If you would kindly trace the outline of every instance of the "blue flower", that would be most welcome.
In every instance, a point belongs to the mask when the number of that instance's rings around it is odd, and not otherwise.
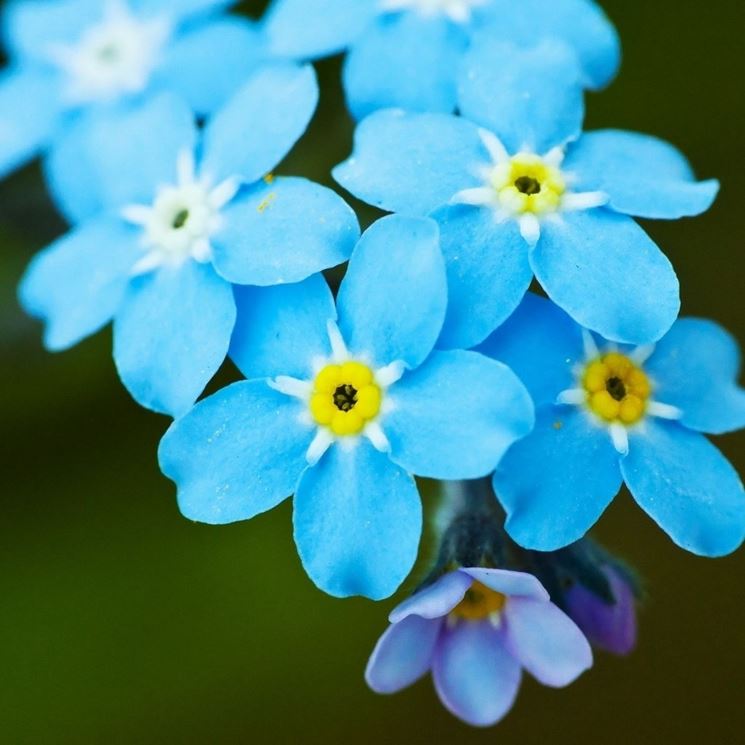
[[[514,316],[482,345],[481,351],[513,367],[531,392],[538,411],[535,432],[509,450],[493,477],[494,490],[507,512],[506,531],[521,545],[543,551],[558,549],[579,539],[598,519],[624,483],[637,502],[679,546],[702,556],[724,555],[739,547],[745,536],[745,491],[732,465],[701,433],[719,434],[745,427],[745,391],[735,384],[740,360],[736,343],[723,329],[709,321],[691,318],[680,319],[656,346],[617,347],[584,331],[548,300],[529,294]]]
[[[412,474],[439,479],[473,478],[490,473],[511,443],[532,429],[533,405],[523,385],[507,367],[472,351],[432,352],[444,317],[446,302],[445,274],[434,221],[423,218],[388,217],[374,224],[363,236],[352,257],[335,305],[323,277],[315,276],[299,284],[272,288],[240,288],[237,292],[239,315],[230,355],[249,380],[231,385],[201,402],[167,431],[160,448],[161,469],[177,484],[180,510],[190,519],[217,525],[247,519],[274,507],[294,492],[294,532],[299,555],[309,576],[323,590],[335,596],[363,595],[377,600],[393,593],[415,562],[422,526],[421,503]]]
[[[36,256],[21,283],[20,298],[27,312],[46,321],[45,343],[52,351],[68,348],[114,319],[114,359],[125,386],[143,406],[174,415],[188,409],[226,357],[237,311],[231,283],[261,285],[295,282],[347,260],[360,233],[353,210],[332,191],[301,178],[262,178],[278,164],[304,131],[317,103],[317,87],[312,68],[289,65],[262,68],[212,119],[200,135],[192,114],[180,98],[164,94],[90,134],[89,145],[99,154],[95,164],[84,164],[65,185],[69,203],[82,203],[94,196],[102,206],[95,214]]]
[[[439,347],[467,348],[481,341],[513,312],[535,275],[551,298],[580,323],[618,342],[638,344],[657,340],[670,328],[679,310],[679,284],[669,261],[631,216],[670,219],[701,213],[710,206],[718,190],[717,181],[696,182],[684,157],[670,145],[649,136],[612,130],[588,132],[580,137],[583,114],[582,91],[564,47],[548,44],[529,50],[494,44],[464,68],[459,90],[459,105],[464,118],[438,114],[408,114],[395,110],[377,112],[358,125],[353,156],[333,171],[338,182],[359,198],[384,210],[416,215],[432,215],[440,225],[448,270],[449,310]]]
[[[524,669],[544,685],[558,688],[568,685],[593,664],[590,645],[574,622],[550,601],[548,593],[534,576],[520,572],[482,568],[462,568],[445,575],[395,608],[390,615],[391,625],[379,640],[367,666],[366,681],[378,693],[393,693],[411,685],[431,670],[438,697],[454,715],[475,726],[493,725],[505,716],[513,706]]]
[[[598,6],[587,0],[398,0],[276,0],[270,7],[264,23],[269,49],[276,55],[298,59],[315,58],[341,51],[351,46],[344,68],[344,82],[350,109],[358,119],[379,108],[398,107],[418,111],[452,112],[456,105],[457,72],[469,47],[486,47],[506,41],[527,47],[548,39],[566,44],[581,71],[583,85],[593,88],[603,87],[615,76],[620,62],[620,47],[615,30]]]
[[[0,177],[56,144],[84,121],[91,123],[102,109],[127,104],[165,90],[181,94],[200,115],[214,111],[248,78],[263,55],[260,33],[252,22],[223,14],[231,0],[15,0],[7,4],[2,23],[10,62],[0,74],[0,109],[3,113],[0,129]]]

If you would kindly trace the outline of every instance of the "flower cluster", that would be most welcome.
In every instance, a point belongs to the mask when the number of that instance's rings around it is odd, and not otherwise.
[[[676,220],[707,211],[720,188],[715,180],[698,181],[681,152],[652,136],[616,130],[582,132],[586,90],[608,86],[621,63],[618,35],[592,0],[275,0],[257,23],[229,13],[229,0],[14,0],[3,18],[10,62],[0,77],[0,177],[41,155],[50,193],[71,228],[33,259],[19,286],[25,311],[43,321],[45,346],[62,351],[113,322],[113,359],[122,382],[138,404],[174,418],[158,449],[161,469],[176,485],[179,509],[189,519],[217,525],[250,519],[293,496],[295,544],[306,573],[321,590],[338,597],[388,598],[402,585],[417,560],[424,522],[417,477],[443,481],[438,558],[413,596],[398,605],[368,664],[367,682],[377,692],[395,692],[430,672],[446,708],[473,726],[493,725],[512,708],[524,669],[546,686],[565,686],[592,665],[591,645],[624,655],[635,646],[639,581],[621,561],[585,536],[623,485],[678,546],[705,557],[730,553],[745,540],[745,492],[736,471],[706,437],[745,427],[745,391],[736,385],[740,359],[735,341],[712,321],[680,317],[679,285],[672,265],[635,218]],[[338,192],[302,177],[273,175],[313,119],[320,95],[313,60],[344,53],[343,85],[356,128],[353,152],[332,170],[335,181],[353,196],[386,213],[361,232],[357,215]],[[204,389],[228,357],[246,378],[203,398]]]

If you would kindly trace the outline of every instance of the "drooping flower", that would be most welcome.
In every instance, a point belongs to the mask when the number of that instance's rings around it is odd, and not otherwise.
[[[745,392],[736,383],[740,355],[735,342],[722,328],[709,321],[692,318],[679,319],[657,344],[633,348],[611,344],[583,330],[551,302],[529,293],[516,313],[478,349],[514,368],[531,392],[537,408],[537,426],[531,435],[510,449],[493,477],[494,489],[508,515],[505,529],[520,545],[542,551],[554,550],[579,540],[598,519],[624,483],[637,502],[679,546],[700,555],[719,556],[735,550],[745,538],[745,493],[739,477],[725,457],[702,433],[719,434],[745,427]]]
[[[351,111],[358,119],[380,108],[399,107],[415,111],[452,112],[455,108],[458,69],[470,44],[492,44],[508,41],[525,47],[550,39],[565,44],[581,71],[583,85],[592,88],[604,87],[615,76],[620,60],[620,48],[615,30],[598,6],[588,0],[395,0],[274,0],[263,23],[270,51],[275,55],[297,59],[311,59],[349,49],[344,69],[344,84]]]
[[[142,405],[174,416],[188,409],[226,357],[237,313],[231,283],[266,285],[296,282],[347,259],[360,233],[354,213],[335,192],[301,178],[265,178],[305,131],[317,102],[317,86],[312,68],[287,64],[263,68],[244,85],[199,134],[192,113],[179,98],[165,94],[89,133],[89,145],[99,153],[95,171],[84,170],[66,184],[69,201],[85,202],[94,193],[102,209],[36,256],[21,283],[20,299],[27,312],[46,321],[45,344],[51,350],[66,349],[114,319],[114,358],[123,383]]]
[[[588,642],[573,621],[550,601],[548,593],[534,576],[520,572],[483,568],[462,568],[445,575],[398,606],[390,615],[391,625],[379,640],[367,666],[366,681],[378,693],[394,693],[410,685],[431,671],[439,699],[454,715],[475,726],[493,725],[505,716],[513,706],[524,669],[544,685],[558,688],[568,685],[592,665],[592,653]]]
[[[113,107],[122,108],[167,90],[182,95],[199,114],[208,114],[220,106],[247,79],[264,55],[260,35],[252,22],[222,13],[231,0],[21,0],[9,2],[2,18],[10,65],[0,73],[0,178],[37,155],[61,145],[71,136],[80,145],[85,144],[77,128],[94,126],[99,114]],[[74,168],[74,164],[55,161],[47,166],[55,171],[65,165]]]
[[[177,483],[180,510],[190,519],[217,525],[247,519],[274,507],[294,492],[294,533],[299,555],[309,576],[323,590],[335,596],[363,595],[377,600],[393,593],[414,564],[422,527],[421,503],[412,474],[441,479],[474,478],[490,472],[511,443],[531,430],[533,406],[523,386],[507,367],[472,351],[432,351],[446,311],[446,285],[436,223],[430,219],[393,217],[378,221],[365,233],[354,252],[335,304],[323,277],[316,276],[294,286],[237,289],[239,315],[230,355],[249,380],[234,384],[198,403],[191,412],[174,423],[161,442],[160,460],[163,473]]]
[[[439,346],[446,348],[470,347],[480,342],[514,311],[535,275],[549,296],[578,322],[617,342],[639,344],[658,340],[674,322],[679,309],[679,284],[669,261],[632,217],[672,219],[705,211],[719,190],[717,181],[696,182],[684,157],[667,143],[640,134],[610,130],[582,133],[583,97],[571,58],[561,46],[546,44],[527,50],[500,44],[473,49],[461,72],[458,104],[463,117],[384,111],[371,115],[358,126],[353,155],[333,171],[338,182],[356,196],[387,211],[434,217],[439,222],[448,270],[449,309]]]

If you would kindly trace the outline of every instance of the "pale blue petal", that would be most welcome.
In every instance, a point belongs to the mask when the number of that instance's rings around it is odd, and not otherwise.
[[[226,102],[253,73],[264,57],[262,39],[255,25],[246,19],[226,17],[209,23],[201,24],[195,29],[179,36],[166,49],[156,75],[156,81],[166,88],[182,96],[198,114],[208,115]]]
[[[603,191],[610,196],[609,207],[618,212],[646,218],[673,219],[701,214],[711,206],[719,190],[719,182],[715,180],[697,182],[688,162],[678,150],[668,143],[648,135],[615,130],[603,130],[586,133],[569,151],[563,168],[577,175],[577,181],[572,185],[575,191]]]
[[[378,109],[389,108],[400,108],[412,111],[452,113],[456,102],[456,75],[461,56],[465,50],[467,39],[463,30],[444,17],[426,18],[415,12],[382,16],[352,47],[346,59],[343,74],[344,86],[350,111],[358,120]]]
[[[241,381],[198,403],[186,416],[173,423],[160,443],[159,460],[162,472],[177,484],[179,509],[189,519],[210,524],[224,524],[251,518],[276,506],[293,492],[305,466],[307,449],[314,435],[314,429],[299,422],[300,405],[298,401],[272,390],[262,381]]]
[[[319,93],[315,72],[310,65],[301,66],[289,64],[272,64],[258,70],[208,123],[204,132],[204,154],[202,170],[217,182],[230,177],[238,177],[246,183],[253,183],[276,167],[304,133],[315,111]]]
[[[560,309],[550,301],[532,293],[527,293],[515,313],[479,347],[478,351],[505,363],[514,371],[526,386],[537,406],[554,403],[560,392],[575,387],[576,381],[573,370],[576,365],[584,362],[581,328]]]
[[[575,623],[553,603],[524,598],[511,598],[505,607],[506,635],[507,646],[528,672],[544,685],[555,687],[563,687],[570,684],[583,672],[592,666],[593,658],[590,644]]]
[[[521,48],[512,44],[496,43],[491,39],[484,38],[473,45],[464,59],[458,80],[458,103],[462,115],[495,133],[511,153],[525,148],[541,154],[580,135],[584,116],[584,101],[580,70],[572,50],[562,43],[546,41],[532,48]]]
[[[225,359],[237,313],[231,286],[215,274],[211,266],[189,260],[180,267],[167,266],[149,274],[134,279],[114,320],[114,359],[122,382],[136,400],[144,407],[174,416],[186,413]]]
[[[647,234],[630,218],[601,208],[587,211],[563,214],[561,221],[547,221],[543,223],[541,240],[531,253],[531,263],[535,274],[550,298],[581,325],[599,333],[608,340],[632,344],[645,344],[658,340],[667,332],[676,318],[680,307],[679,284],[672,265]]]
[[[346,448],[338,443],[331,447],[316,466],[307,470],[296,491],[294,517],[295,539],[299,555],[310,578],[324,592],[337,597],[360,595],[376,600],[388,597],[398,588],[412,568],[416,558],[422,527],[421,502],[413,479],[365,440],[361,438],[353,448]]]
[[[547,407],[538,410],[536,425],[532,434],[513,445],[501,462],[494,475],[493,484],[495,492],[507,513],[506,529],[510,536],[523,547],[541,551],[557,550],[578,540],[592,527],[622,486],[617,454],[607,429],[590,420],[589,415],[572,407]]]
[[[377,693],[386,694],[398,692],[412,684],[422,677],[429,671],[435,646],[440,632],[441,622],[436,620],[429,620],[416,616],[410,616],[401,622],[390,626],[378,641],[366,668],[365,677],[368,686]]]
[[[361,35],[379,12],[379,0],[311,0],[274,0],[265,15],[264,30],[272,53],[277,56],[299,59],[310,59],[327,56],[342,51]]]
[[[537,578],[530,574],[500,569],[480,568],[462,568],[458,571],[466,574],[487,587],[508,597],[527,598],[539,601],[549,601],[549,595]]]
[[[466,120],[442,114],[408,114],[398,110],[376,112],[360,123],[355,133],[355,144],[352,156],[333,170],[333,175],[339,184],[361,200],[385,210],[415,215],[425,215],[445,204],[459,191],[482,184],[473,171],[475,167],[490,162],[476,126]]]
[[[300,281],[314,273],[341,264],[349,258],[360,234],[359,225],[354,211],[332,190],[302,178],[277,178],[270,183],[260,182],[249,192],[238,197],[222,213],[224,224],[219,233],[213,236],[214,262],[217,271],[231,282],[263,286]]]
[[[393,215],[377,221],[364,234],[355,250],[338,293],[337,302],[341,332],[350,352],[368,359],[378,367],[401,360],[410,368],[418,366],[430,353],[441,330],[447,303],[446,270],[439,246],[439,232],[436,222],[427,218],[409,218]]]
[[[681,423],[692,429],[714,434],[720,434],[745,427],[745,390],[736,384],[740,368],[740,354],[737,342],[727,331],[713,321],[695,318],[684,318],[677,321],[665,337],[656,345],[654,353],[644,367],[654,381],[654,396],[657,400],[677,407],[683,412]]]
[[[647,420],[643,426],[631,432],[629,455],[620,463],[627,486],[638,503],[679,546],[698,555],[713,557],[729,554],[741,545],[745,536],[745,492],[736,471],[722,453],[702,435],[673,423]]]
[[[459,604],[472,583],[472,578],[461,571],[453,571],[443,575],[434,582],[399,604],[389,615],[390,623],[398,623],[412,615],[427,619],[435,619],[445,616]]]
[[[207,14],[222,10],[236,4],[237,0],[129,0],[131,7],[144,15],[165,15],[173,19],[180,21],[202,14]]]
[[[530,432],[534,423],[533,403],[525,387],[508,367],[475,352],[463,351],[436,352],[417,370],[406,375],[389,389],[388,397],[394,408],[381,422],[391,445],[391,458],[409,472],[426,477],[450,480],[479,478],[492,472],[510,445]]]
[[[270,287],[238,286],[234,288],[238,314],[230,349],[231,358],[247,378],[289,376],[304,380],[313,379],[313,359],[329,358],[331,351],[327,329],[327,322],[336,318],[333,296],[322,275],[314,275],[300,283]]]
[[[514,312],[531,283],[533,275],[528,259],[528,249],[515,221],[497,223],[491,209],[466,206],[449,206],[436,211],[433,215],[440,227],[440,242],[446,265],[448,288],[448,306],[445,322],[437,345],[442,348],[470,348],[482,341]]]
[[[444,706],[460,719],[474,726],[489,726],[495,724],[509,712],[513,705],[519,688],[521,677],[520,663],[505,649],[502,633],[492,627],[488,621],[471,623],[463,622],[450,629],[444,630],[434,654],[432,671],[436,690]]]
[[[28,313],[43,320],[46,324],[44,344],[51,350],[61,350],[74,345],[109,322],[120,305],[130,278],[131,269],[141,255],[137,233],[118,219],[106,217],[88,223],[57,240],[33,259],[22,280],[19,290],[21,304]]]

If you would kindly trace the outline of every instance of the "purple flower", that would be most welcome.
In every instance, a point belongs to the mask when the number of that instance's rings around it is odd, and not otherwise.
[[[550,601],[548,593],[536,578],[529,574],[497,569],[463,568],[447,574],[394,609],[390,615],[391,625],[379,640],[367,666],[366,679],[369,686],[378,693],[394,693],[410,685],[431,670],[437,692],[442,702],[454,715],[475,726],[490,726],[504,717],[513,705],[524,668],[543,684],[554,687],[565,687],[592,665],[592,653],[589,643],[572,620]]]
[[[580,628],[593,645],[618,655],[628,655],[636,646],[637,632],[636,605],[633,591],[629,584],[618,571],[606,565],[603,570],[608,579],[615,603],[609,604],[580,584],[573,585],[566,594],[566,604],[568,614]]]

